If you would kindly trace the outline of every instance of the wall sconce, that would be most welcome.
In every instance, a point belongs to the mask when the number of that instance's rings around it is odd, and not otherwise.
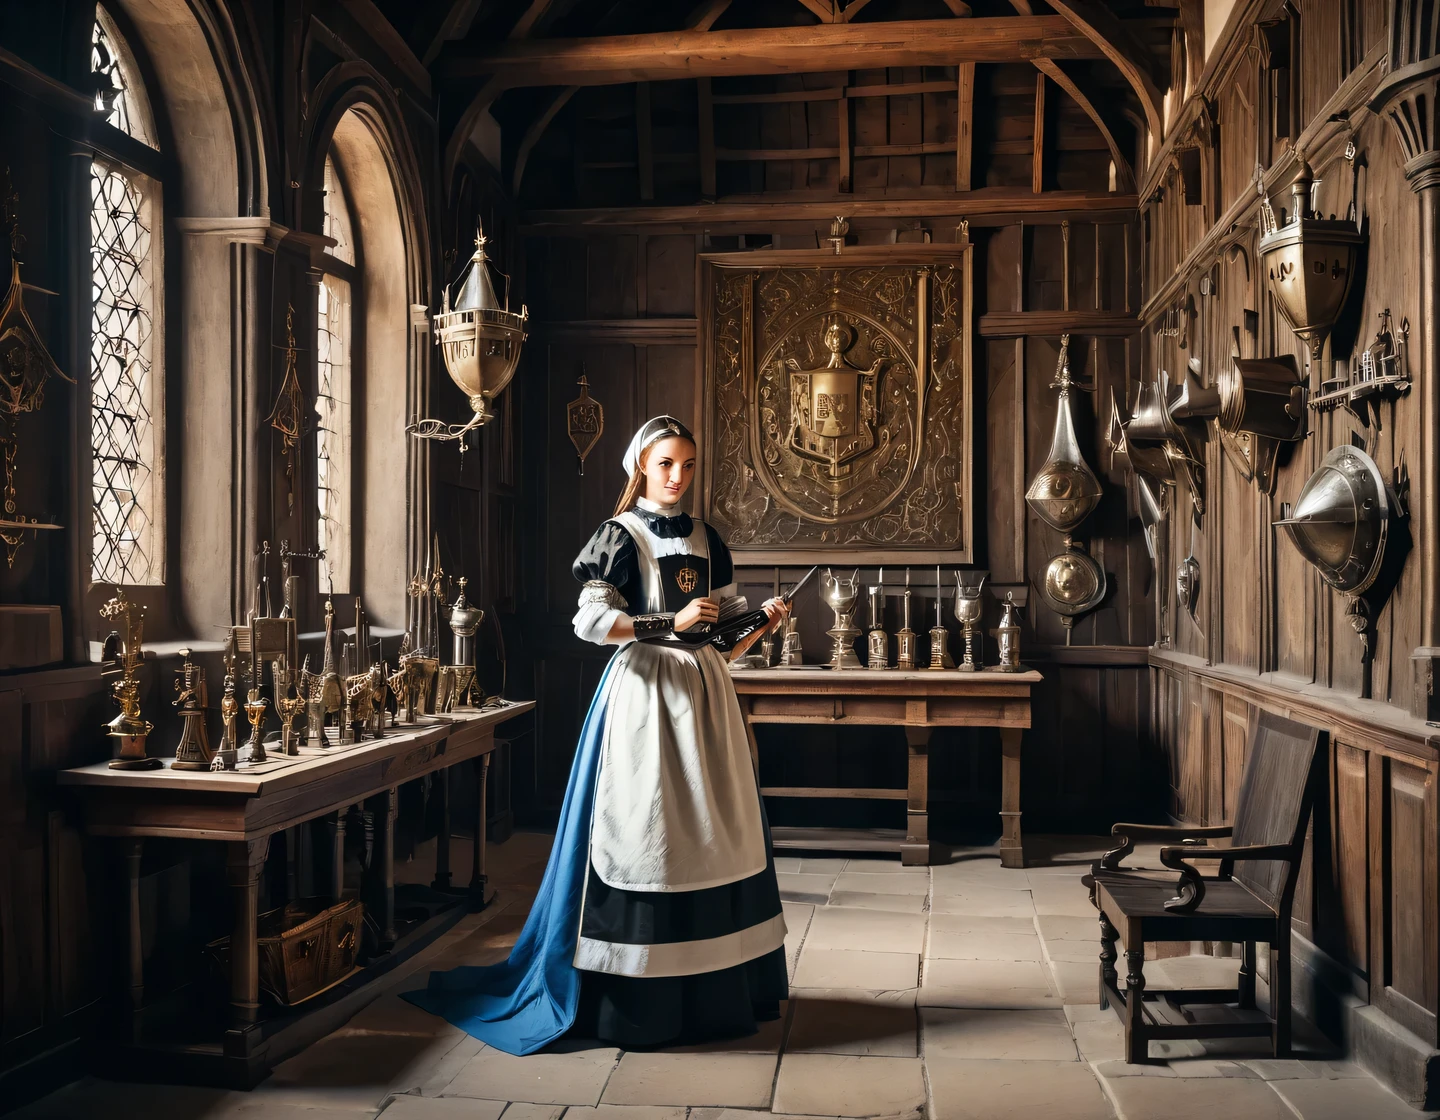
[[[1291,186],[1292,210],[1286,221],[1278,221],[1260,178],[1257,183],[1261,201],[1259,252],[1264,274],[1281,310],[1294,333],[1307,344],[1312,360],[1320,358],[1327,335],[1342,311],[1354,279],[1359,253],[1365,241],[1355,217],[1355,205],[1346,219],[1324,218],[1313,209],[1313,194],[1318,182],[1302,154]],[[1347,157],[1353,162],[1352,149],[1347,149]]]

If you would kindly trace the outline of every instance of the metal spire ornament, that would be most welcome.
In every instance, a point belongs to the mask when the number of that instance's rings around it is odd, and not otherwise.
[[[490,262],[485,249],[488,240],[477,225],[476,247],[452,310],[449,285],[442,290],[442,310],[435,316],[434,328],[450,378],[467,397],[474,414],[468,422],[456,425],[433,419],[415,420],[407,430],[419,439],[460,440],[462,453],[465,449],[464,436],[494,418],[493,399],[506,388],[514,374],[527,334],[528,308],[523,305],[519,314],[509,310],[509,279],[506,275],[506,293],[502,304],[490,276]]]
[[[6,546],[7,564],[12,567],[25,532],[62,529],[60,524],[19,513],[15,479],[18,444],[13,425],[20,414],[38,410],[43,405],[45,384],[52,375],[74,384],[53,361],[23,303],[24,286],[21,279],[22,251],[25,239],[18,228],[18,197],[11,184],[8,166],[0,183],[0,211],[7,229],[12,264],[10,285],[0,309],[0,418],[9,430],[0,432],[0,450],[3,454],[4,484],[0,497],[0,538]]]
[[[1069,398],[1072,382],[1068,365],[1069,334],[1062,336],[1055,378],[1050,387],[1059,389],[1055,424],[1049,456],[1032,481],[1026,493],[1026,503],[1047,524],[1061,533],[1071,533],[1093,510],[1102,496],[1101,484],[1083,457],[1076,436]]]
[[[266,422],[281,435],[282,443],[281,453],[286,457],[287,509],[293,514],[295,493],[294,482],[295,452],[304,430],[304,398],[297,371],[297,351],[293,329],[294,304],[287,304],[285,358],[285,371],[275,404]]]

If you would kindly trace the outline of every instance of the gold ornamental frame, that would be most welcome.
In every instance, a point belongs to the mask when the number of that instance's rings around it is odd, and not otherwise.
[[[848,247],[838,256],[831,250],[774,250],[700,255],[696,264],[699,311],[695,407],[701,447],[701,515],[725,536],[737,564],[789,565],[968,564],[973,558],[974,355],[973,245],[958,243]],[[844,403],[832,419],[828,404]]]

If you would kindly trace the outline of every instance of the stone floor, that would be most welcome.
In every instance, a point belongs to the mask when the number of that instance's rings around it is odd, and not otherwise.
[[[430,969],[502,960],[517,935],[543,870],[550,837],[522,832],[492,851],[492,876],[501,896],[484,914],[469,917],[420,957],[347,1025],[284,1064],[253,1093],[82,1080],[15,1114],[25,1120],[166,1118],[170,1120],[536,1120],[756,1120],[760,1117],[926,1117],[932,1120],[1215,1120],[1412,1120],[1440,1115],[1417,1112],[1302,1029],[1300,1060],[1270,1061],[1252,1042],[1151,1046],[1158,1064],[1134,1067],[1121,1062],[1121,1034],[1114,1014],[1096,1007],[1097,920],[1079,879],[1100,841],[1037,837],[1027,839],[1028,871],[1004,870],[992,850],[970,850],[936,868],[902,868],[892,859],[780,859],[792,993],[783,1018],[751,1038],[716,1045],[630,1053],[572,1039],[529,1058],[507,1056],[403,1002],[397,993],[418,986]],[[1155,961],[1146,967],[1151,986],[1214,986],[1234,971],[1235,961],[1196,956]],[[427,879],[434,857],[422,848],[414,862],[396,869],[399,879]],[[452,866],[469,868],[466,844],[456,841]]]

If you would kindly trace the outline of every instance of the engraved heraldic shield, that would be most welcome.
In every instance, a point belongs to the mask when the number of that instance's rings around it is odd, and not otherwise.
[[[877,357],[868,370],[852,368],[842,355],[853,333],[837,318],[826,326],[822,340],[831,355],[827,367],[803,371],[795,359],[787,360],[791,393],[791,418],[789,446],[797,455],[825,466],[824,479],[833,490],[844,490],[853,461],[873,450],[876,444],[875,421],[875,391],[885,359]]]

